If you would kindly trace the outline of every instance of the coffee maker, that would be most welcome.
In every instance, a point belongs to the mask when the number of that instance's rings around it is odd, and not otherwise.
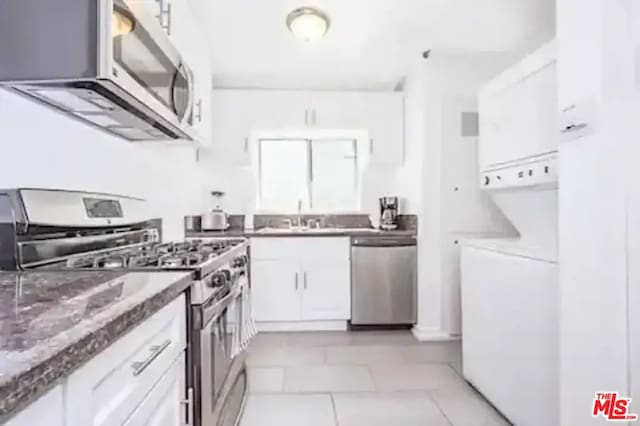
[[[399,209],[398,197],[383,197],[379,199],[380,209],[380,228],[383,230],[392,230],[397,229],[398,225],[398,207]]]

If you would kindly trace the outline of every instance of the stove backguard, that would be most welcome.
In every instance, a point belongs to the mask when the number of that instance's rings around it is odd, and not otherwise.
[[[139,220],[143,211],[145,202],[134,198],[74,191],[23,189],[0,190],[0,270],[21,270],[50,265],[63,264],[71,256],[85,253],[112,250],[116,248],[157,241],[161,241],[161,219]],[[99,217],[94,218],[89,216],[85,201],[102,197],[106,200],[121,200],[124,210],[117,218]],[[68,223],[63,222],[66,216]]]

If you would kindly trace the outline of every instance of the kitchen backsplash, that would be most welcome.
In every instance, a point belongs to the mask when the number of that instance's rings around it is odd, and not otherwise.
[[[245,224],[245,216],[243,215],[231,214],[228,216],[229,230],[231,231],[240,230],[244,230]]]
[[[364,214],[306,214],[301,216],[304,226],[311,220],[319,221],[321,227],[338,228],[368,228],[372,227],[369,216]],[[289,226],[288,220],[297,225],[298,215],[274,214],[258,214],[254,216],[254,229],[271,228],[285,228]],[[399,230],[417,230],[417,215],[398,215]],[[228,218],[229,224],[229,231],[244,231],[245,219],[244,215],[231,214]]]

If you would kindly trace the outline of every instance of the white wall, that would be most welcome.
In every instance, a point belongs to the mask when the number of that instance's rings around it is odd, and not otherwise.
[[[461,111],[450,106],[457,102],[463,109],[474,103],[480,86],[507,66],[512,60],[512,55],[488,54],[484,55],[440,54],[436,52],[427,60],[416,63],[408,79],[409,99],[422,95],[422,108],[419,100],[411,100],[409,113],[414,125],[408,129],[411,139],[422,138],[423,143],[411,142],[416,148],[416,156],[421,154],[422,164],[415,163],[406,170],[405,181],[420,174],[409,170],[423,170],[418,198],[420,202],[418,286],[418,323],[414,331],[420,339],[448,338],[457,326],[455,318],[459,315],[459,304],[455,297],[459,282],[459,265],[456,261],[458,249],[450,245],[464,234],[494,233],[504,230],[506,225],[501,216],[488,214],[476,222],[455,224],[450,220],[455,211],[447,211],[451,206],[446,191],[450,190],[450,176],[457,176],[448,169],[473,163],[475,149],[459,152],[466,157],[461,158],[448,154],[449,144],[456,142],[450,125]],[[482,212],[492,206],[477,195],[477,187],[467,182],[471,177],[464,181],[470,186],[465,190],[474,196],[478,205],[464,206]],[[458,176],[467,174],[464,170]]]
[[[0,168],[0,188],[29,187],[56,188],[111,193],[141,197],[149,201],[151,217],[163,217],[165,239],[183,238],[183,215],[189,213],[200,213],[203,209],[201,180],[196,167],[194,150],[189,144],[176,144],[152,143],[136,144],[111,136],[9,92],[0,91],[0,150],[2,161]]]

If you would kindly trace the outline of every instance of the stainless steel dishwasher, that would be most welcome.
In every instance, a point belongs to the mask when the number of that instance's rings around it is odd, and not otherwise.
[[[417,315],[417,260],[416,239],[412,237],[367,236],[353,238],[351,245],[352,283],[352,315],[351,324],[355,326],[376,325],[410,325],[416,323]]]

